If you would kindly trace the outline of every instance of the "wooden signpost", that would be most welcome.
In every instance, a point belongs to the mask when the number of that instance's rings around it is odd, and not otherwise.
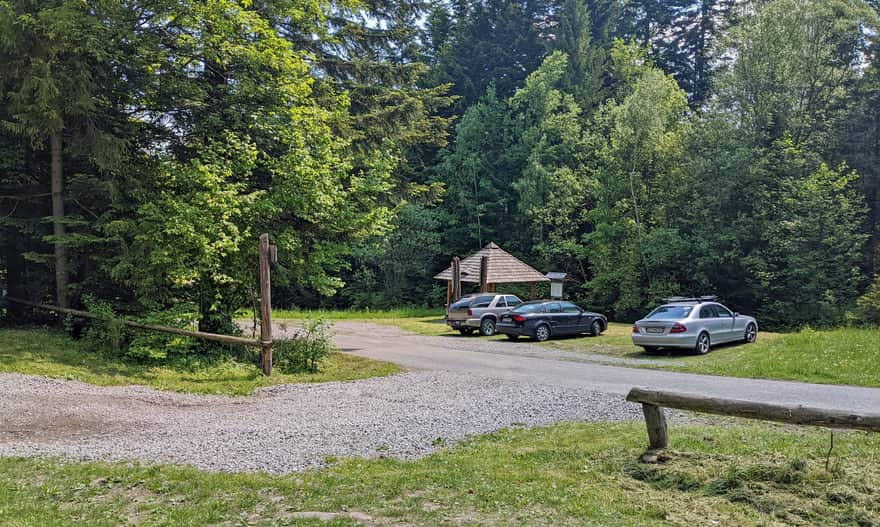
[[[272,372],[272,338],[271,315],[271,289],[270,264],[277,262],[277,246],[270,244],[269,234],[261,234],[260,239],[259,264],[260,270],[259,274],[260,294],[260,317],[261,363],[264,375],[271,376]]]

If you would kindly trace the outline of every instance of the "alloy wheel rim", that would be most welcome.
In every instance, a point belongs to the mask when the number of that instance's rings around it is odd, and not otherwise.
[[[537,329],[537,336],[539,340],[546,340],[546,339],[549,335],[547,328],[543,326],[542,326]]]
[[[699,341],[699,348],[702,353],[704,353],[708,351],[709,347],[709,340],[707,336],[705,335],[701,335]]]
[[[756,332],[754,326],[750,325],[747,330],[747,332],[746,339],[750,342],[754,342],[756,337]]]
[[[593,328],[593,333],[597,335],[601,332],[601,326],[597,321],[593,323],[592,330]]]

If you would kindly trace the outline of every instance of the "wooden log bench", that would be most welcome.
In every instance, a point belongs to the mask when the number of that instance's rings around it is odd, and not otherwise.
[[[800,405],[767,403],[713,397],[677,392],[632,388],[626,398],[627,402],[642,403],[650,446],[641,459],[647,462],[655,462],[660,452],[668,446],[668,427],[663,408],[667,408],[777,422],[789,424],[880,432],[880,413],[855,413],[851,411],[809,407]]]

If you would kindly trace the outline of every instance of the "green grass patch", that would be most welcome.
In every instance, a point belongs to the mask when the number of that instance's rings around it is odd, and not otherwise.
[[[323,470],[285,476],[204,473],[191,468],[0,458],[0,524],[67,527],[131,525],[156,526],[248,525],[253,526],[300,525],[320,526],[391,525],[573,526],[812,525],[830,526],[877,525],[880,520],[880,436],[861,433],[839,433],[829,471],[825,471],[828,432],[732,421],[726,426],[673,426],[670,459],[662,465],[643,465],[635,462],[645,443],[643,424],[567,424],[531,430],[514,429],[486,435],[417,461],[347,459]],[[344,514],[327,522],[298,518],[295,513],[305,511]]]
[[[185,361],[181,360],[162,365],[124,361],[116,357],[86,351],[75,341],[60,333],[46,330],[19,330],[1,329],[0,334],[0,372],[12,372],[44,376],[52,378],[77,380],[101,386],[144,385],[163,390],[193,393],[239,395],[251,394],[257,388],[276,384],[314,382],[345,381],[393,374],[401,370],[395,365],[340,353],[332,353],[322,364],[318,373],[288,375],[276,373],[267,379],[256,365],[237,362],[228,358],[191,358]]]
[[[808,329],[789,334],[779,335],[774,338],[764,338],[754,345],[741,345],[717,348],[704,357],[683,357],[685,365],[680,370],[708,374],[793,380],[820,383],[845,384],[865,386],[880,386],[880,329],[843,328],[822,331]]]

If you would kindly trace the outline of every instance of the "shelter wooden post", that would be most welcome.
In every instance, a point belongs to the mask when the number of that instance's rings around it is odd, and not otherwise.
[[[446,306],[449,307],[451,304],[452,284],[452,281],[448,279],[447,284]]]
[[[536,290],[536,286],[535,282],[531,282],[530,284],[531,288],[531,300],[535,300],[537,299]]]
[[[488,281],[488,256],[482,256],[480,264],[480,292],[489,292]]]
[[[461,277],[460,258],[456,256],[453,258],[452,265],[452,302],[458,301],[462,295],[461,286]]]
[[[259,264],[260,268],[260,311],[261,333],[261,364],[264,375],[271,376],[272,372],[272,339],[271,316],[271,297],[270,264],[273,254],[277,254],[274,246],[270,246],[268,234],[261,234],[260,239]]]

